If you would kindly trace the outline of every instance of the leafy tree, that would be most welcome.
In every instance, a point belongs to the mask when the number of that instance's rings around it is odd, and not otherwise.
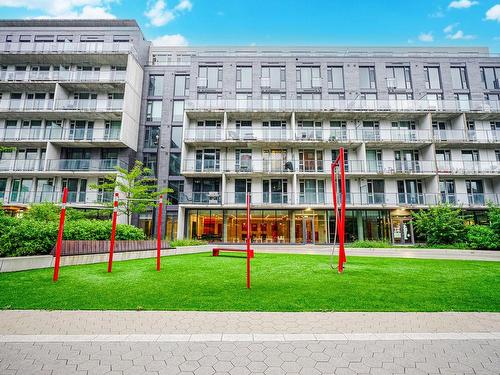
[[[467,244],[471,247],[475,249],[488,249],[495,250],[500,248],[500,235],[494,231],[491,227],[482,225],[472,225],[467,227]]]
[[[119,211],[127,216],[127,222],[129,225],[133,214],[139,214],[147,212],[149,208],[157,206],[157,200],[160,194],[165,194],[172,191],[169,189],[164,189],[159,192],[156,184],[155,186],[156,179],[151,177],[152,171],[144,166],[142,162],[136,160],[134,166],[130,171],[120,167],[116,167],[117,171],[119,172],[117,176],[113,175],[107,176],[104,183],[91,185],[91,188],[103,190],[109,192],[120,191],[120,198],[118,206]],[[108,206],[113,207],[113,201],[107,203]]]
[[[436,205],[427,210],[423,210],[413,213],[414,220],[414,224],[416,231],[424,236],[428,244],[434,245],[441,244],[450,244],[464,242],[466,231],[464,220],[460,208],[454,208],[449,205]]]
[[[500,236],[500,206],[497,206],[490,204],[487,213],[490,224],[491,229],[498,235]]]

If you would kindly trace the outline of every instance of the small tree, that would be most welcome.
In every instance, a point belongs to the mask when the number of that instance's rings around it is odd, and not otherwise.
[[[500,236],[500,206],[496,206],[492,204],[489,204],[487,213],[491,229],[498,235]]]
[[[454,208],[449,205],[437,205],[427,210],[423,210],[413,213],[415,229],[426,238],[426,242],[431,245],[440,244],[451,244],[464,242],[466,231],[464,220],[460,208]]]
[[[157,206],[157,200],[160,194],[165,194],[171,191],[170,189],[165,189],[158,191],[155,178],[151,177],[152,171],[144,166],[142,162],[136,160],[134,166],[130,171],[120,167],[116,167],[119,175],[110,175],[105,178],[105,182],[101,184],[92,184],[90,188],[111,192],[116,190],[120,192],[121,196],[125,198],[120,200],[118,206],[119,211],[127,216],[127,223],[131,225],[131,219],[133,214],[139,214],[147,212],[148,208]],[[105,204],[113,208],[113,200]]]

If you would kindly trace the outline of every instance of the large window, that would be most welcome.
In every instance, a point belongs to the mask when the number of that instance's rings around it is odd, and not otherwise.
[[[406,66],[392,66],[387,68],[387,85],[389,89],[393,88],[394,89],[410,89],[412,88],[411,84],[410,67]]]
[[[464,67],[451,67],[452,82],[453,88],[454,89],[468,89],[468,85],[466,72],[466,68]]]
[[[239,89],[247,89],[251,90],[252,88],[252,67],[248,66],[238,66],[236,70],[236,88]]]
[[[483,184],[482,180],[466,180],[466,186],[468,197],[469,204],[474,205],[484,205],[485,203]]]
[[[288,201],[288,194],[287,189],[288,183],[286,179],[272,179],[268,180],[263,180],[263,203],[280,204],[286,204]]]
[[[301,204],[319,204],[325,202],[325,185],[324,180],[304,179],[303,180],[299,180],[300,196],[299,200]]]
[[[344,82],[343,67],[341,66],[331,66],[333,67],[328,67],[327,73],[328,79],[328,87],[329,89],[338,90],[343,90],[344,88]]]
[[[172,127],[171,140],[170,148],[176,148],[180,149],[182,145],[182,127],[177,126],[173,126],[175,127]]]
[[[169,200],[173,206],[179,204],[180,197],[181,195],[184,191],[184,181],[175,181],[170,180],[169,183],[168,187],[172,190],[168,195]]]
[[[424,73],[426,85],[427,90],[428,89],[441,89],[441,80],[440,76],[439,67],[433,66],[425,66],[424,69]]]
[[[152,101],[154,100],[148,100],[147,102],[146,115],[146,121],[152,121],[157,122],[161,121],[162,113],[162,101],[160,100]]]
[[[422,189],[422,182],[419,180],[397,180],[398,194],[398,200],[400,204],[407,204],[411,205],[416,204],[424,204]]]
[[[198,87],[210,89],[222,89],[222,79],[223,71],[222,67],[218,66],[199,66],[199,74]]]
[[[196,171],[200,171],[211,172],[220,170],[220,149],[204,149],[202,150],[196,150]]]
[[[175,75],[174,88],[174,96],[189,96],[189,89],[190,79],[188,75]]]
[[[159,129],[161,129],[157,126],[147,126],[145,127],[144,148],[156,148],[158,145]]]
[[[174,100],[173,103],[172,122],[181,122],[183,121],[184,113],[184,100]]]
[[[361,66],[359,67],[360,87],[362,89],[374,89],[376,88],[375,67],[373,66]]]
[[[262,76],[261,86],[267,88],[281,90],[286,88],[286,74],[285,67],[276,66],[278,67],[263,66],[261,69],[261,78]]]
[[[175,153],[171,152],[170,154],[169,165],[169,175],[172,176],[179,176],[180,174],[180,166],[181,154],[179,153]]]
[[[163,75],[151,75],[149,76],[149,80],[148,95],[151,96],[163,96],[163,79],[164,79]]]
[[[321,87],[321,81],[320,66],[314,67],[297,67],[296,71],[296,75],[297,89],[308,89],[317,88]]]
[[[310,150],[299,150],[299,170],[302,172],[323,172],[323,150],[308,149]]]
[[[481,67],[481,75],[482,81],[484,84],[485,89],[492,90],[496,89],[500,89],[500,67]]]
[[[246,203],[246,195],[247,193],[251,193],[251,179],[235,179],[235,203],[243,204]]]

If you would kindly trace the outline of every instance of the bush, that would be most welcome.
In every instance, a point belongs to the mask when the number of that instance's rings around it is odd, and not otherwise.
[[[490,228],[498,235],[500,235],[500,207],[498,206],[489,205],[488,211],[487,213],[490,224]]]
[[[27,211],[23,214],[23,218],[44,221],[59,221],[61,209],[60,206],[53,203],[40,203],[31,205]],[[71,208],[67,208],[66,213],[66,218],[68,221],[72,221],[84,219],[111,219],[111,210],[103,210],[93,209],[87,210]]]
[[[195,246],[204,245],[208,243],[208,242],[200,240],[190,239],[182,239],[180,240],[175,240],[170,242],[169,244],[170,248],[174,248],[188,246]]]
[[[449,205],[437,205],[427,210],[423,210],[413,213],[414,221],[414,225],[417,232],[423,235],[426,239],[427,244],[431,245],[450,244],[464,242],[466,231],[463,217],[462,217],[460,208],[454,208]]]
[[[58,222],[54,221],[42,221],[25,218],[23,219],[14,219],[10,226],[6,226],[4,230],[0,235],[0,256],[19,256],[43,254],[48,254],[56,244],[58,232]],[[85,220],[69,221],[65,224],[63,239],[67,240],[110,240],[112,223],[108,221],[90,220],[84,219]],[[146,239],[144,232],[139,228],[124,224],[118,224],[116,231],[116,240],[142,240]]]
[[[347,245],[348,247],[355,248],[387,248],[392,247],[394,246],[389,243],[390,242],[384,241],[364,240],[364,241],[359,240]]]
[[[491,227],[478,225],[472,225],[467,228],[467,242],[470,247],[476,249],[489,249],[496,250],[500,249],[500,237]]]

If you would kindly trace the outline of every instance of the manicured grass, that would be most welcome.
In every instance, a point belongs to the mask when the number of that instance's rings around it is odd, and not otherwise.
[[[62,267],[58,283],[51,282],[52,269],[35,270],[0,274],[0,308],[25,309],[113,309],[249,311],[500,311],[500,262],[406,259],[362,257],[349,257],[345,274],[340,275],[330,269],[328,256],[300,255],[257,254],[252,263],[252,290],[245,290],[245,260],[238,255],[222,255],[216,258],[204,253],[162,258],[162,272],[155,271],[155,259],[115,262],[113,273],[107,274],[105,264]]]

